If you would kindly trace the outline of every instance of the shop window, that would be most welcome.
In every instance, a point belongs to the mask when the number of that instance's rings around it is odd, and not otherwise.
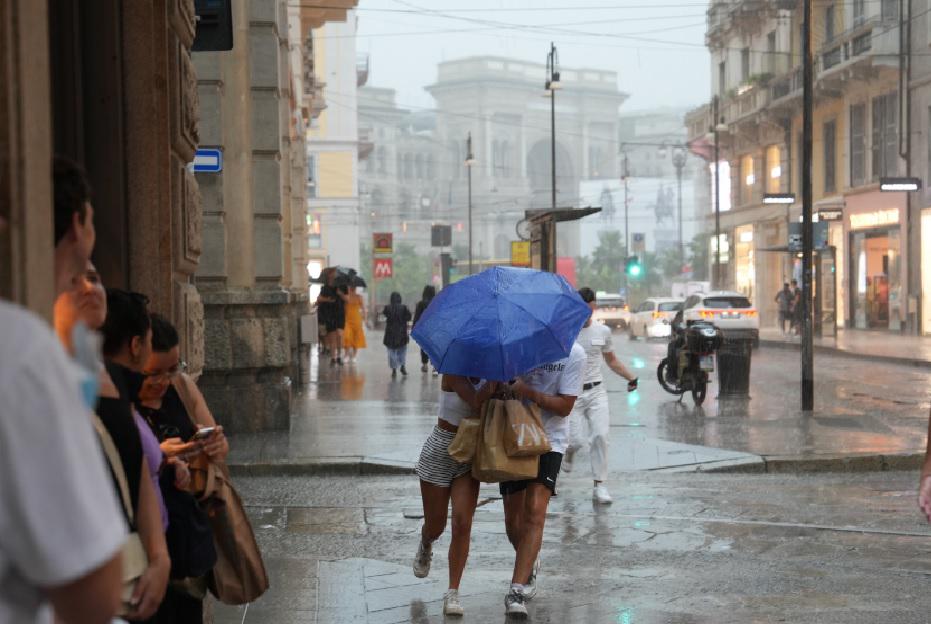
[[[824,163],[824,193],[827,194],[836,192],[836,122],[832,120],[824,123],[822,131],[822,139]]]
[[[778,145],[770,145],[766,151],[766,193],[780,193],[782,171],[781,166],[781,152]]]
[[[850,187],[862,186],[866,181],[866,104],[859,104],[850,107]]]
[[[754,158],[750,155],[746,155],[741,158],[740,165],[740,196],[741,204],[748,204],[752,202],[754,197],[754,188],[756,183],[756,179],[754,169]]]
[[[884,176],[895,176],[898,168],[897,103],[897,94],[893,92],[873,99],[872,104],[872,176],[875,181]]]

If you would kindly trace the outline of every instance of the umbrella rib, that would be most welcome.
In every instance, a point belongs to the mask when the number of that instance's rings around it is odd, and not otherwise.
[[[551,335],[557,344],[561,345],[559,338],[555,334],[549,324],[542,321],[534,315],[525,307],[521,304],[514,301],[508,300],[511,304],[519,308],[533,318],[541,323]],[[501,341],[499,335],[499,344]],[[547,362],[543,362],[540,364],[544,364]],[[568,356],[568,352],[566,355]],[[570,350],[571,352],[571,345]]]

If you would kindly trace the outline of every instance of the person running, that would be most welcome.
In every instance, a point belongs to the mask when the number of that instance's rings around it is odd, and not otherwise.
[[[474,417],[474,412],[496,391],[497,383],[445,374],[442,379],[437,423],[423,447],[416,469],[420,482],[424,513],[424,521],[417,551],[413,563],[415,577],[424,578],[429,574],[432,560],[432,545],[445,531],[450,501],[452,505],[452,537],[448,552],[449,572],[449,587],[444,597],[443,615],[462,616],[463,611],[458,592],[469,551],[472,520],[476,506],[480,485],[471,475],[471,465],[457,462],[449,455],[448,449],[455,436],[462,419]]]
[[[509,387],[520,398],[534,403],[541,408],[543,425],[551,446],[551,451],[540,456],[538,474],[535,479],[505,482],[499,485],[504,502],[506,533],[516,552],[515,562],[510,589],[505,599],[506,613],[511,616],[527,617],[526,603],[536,595],[540,566],[539,555],[549,500],[556,490],[556,483],[563,455],[568,447],[569,429],[568,417],[582,390],[582,382],[586,359],[586,351],[576,341],[572,346],[569,356],[558,361],[540,366],[521,377]]]
[[[346,353],[348,363],[356,362],[359,349],[366,348],[367,344],[364,328],[365,309],[363,297],[358,293],[356,288],[351,288],[345,307],[345,326],[343,340],[343,347]]]
[[[417,304],[415,310],[412,324],[415,326],[432,301],[436,294],[436,290],[434,286],[430,285],[426,285],[423,290],[422,294],[422,298]],[[429,359],[425,351],[421,348],[420,352],[421,362],[421,372],[427,373],[428,369]],[[434,367],[433,372],[434,376],[438,375],[438,371]]]
[[[390,367],[392,371],[392,378],[396,377],[399,368],[402,375],[406,376],[408,374],[405,366],[407,350],[407,345],[409,341],[408,324],[411,320],[411,314],[407,306],[403,305],[401,295],[397,292],[392,292],[390,296],[390,304],[384,308],[383,313],[386,319],[386,326],[383,343],[388,350]]]
[[[608,440],[610,429],[610,417],[607,394],[601,370],[601,359],[605,361],[611,370],[628,381],[628,393],[637,390],[638,378],[618,360],[613,349],[611,330],[603,324],[595,323],[589,318],[576,340],[586,352],[587,359],[583,380],[582,393],[577,400],[569,417],[570,432],[569,443],[564,459],[562,470],[567,473],[572,471],[574,454],[582,447],[584,430],[590,431],[589,444],[592,473],[594,482],[593,499],[600,504],[611,504],[612,498],[605,485],[608,473]],[[581,288],[578,293],[594,312],[596,304],[596,294],[589,288]]]

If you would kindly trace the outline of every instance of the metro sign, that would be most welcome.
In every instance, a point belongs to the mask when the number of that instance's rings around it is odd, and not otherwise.
[[[392,258],[375,258],[374,261],[373,274],[376,279],[384,279],[393,277],[393,262]]]

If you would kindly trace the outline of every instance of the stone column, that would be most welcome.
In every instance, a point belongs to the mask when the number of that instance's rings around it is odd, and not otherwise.
[[[290,421],[292,381],[296,379],[299,366],[297,322],[307,305],[306,286],[303,291],[292,290],[292,237],[290,106],[290,66],[287,53],[287,10],[283,1],[234,0],[234,48],[233,52],[196,54],[201,97],[210,104],[204,106],[203,143],[223,149],[225,170],[220,174],[199,174],[205,205],[205,242],[204,259],[196,280],[205,304],[205,371],[200,384],[214,412],[231,432],[287,428]]]

